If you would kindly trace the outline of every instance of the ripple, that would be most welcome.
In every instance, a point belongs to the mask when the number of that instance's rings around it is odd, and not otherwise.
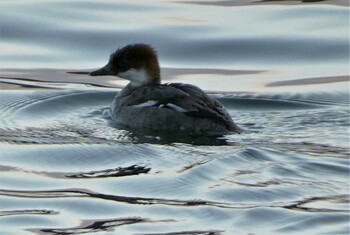
[[[92,178],[111,177],[117,177],[126,176],[137,175],[143,173],[147,173],[152,169],[150,168],[145,167],[141,166],[133,165],[132,166],[121,168],[111,169],[100,171],[96,171],[83,173],[75,174],[69,174],[65,177],[72,178]]]
[[[7,216],[24,215],[53,215],[58,214],[57,212],[48,210],[12,210],[10,211],[0,211],[0,216]]]
[[[48,1],[37,0],[33,1],[2,1],[1,34],[0,115],[0,226],[4,234],[36,233],[43,234],[115,233],[122,234],[270,234],[349,234],[349,95],[346,78],[348,72],[348,7],[349,3],[342,0],[307,3],[303,1],[218,1],[180,1],[164,2],[152,0],[152,4],[141,2],[124,3],[113,1]],[[235,121],[245,132],[213,139],[201,138],[168,138],[140,135],[116,128],[109,117],[108,108],[114,96],[125,83],[114,77],[90,78],[86,73],[105,62],[109,53],[118,47],[139,41],[152,44],[158,51],[165,82],[187,82],[206,89],[223,103]]]
[[[41,232],[45,234],[47,233],[50,234],[82,234],[87,233],[106,232],[110,232],[115,230],[115,228],[122,226],[143,223],[147,223],[166,222],[168,223],[173,221],[153,221],[148,219],[142,218],[138,218],[134,217],[136,218],[123,218],[110,220],[86,221],[82,221],[82,225],[77,227],[71,228],[67,228],[61,229],[63,228],[55,229],[28,229],[28,231],[35,232]]]

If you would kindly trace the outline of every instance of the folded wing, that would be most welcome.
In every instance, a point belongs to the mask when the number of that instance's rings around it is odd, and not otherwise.
[[[171,109],[177,112],[181,112],[187,115],[200,118],[206,118],[225,126],[229,129],[233,129],[235,125],[229,115],[224,108],[223,105],[213,98],[204,93],[200,88],[192,85],[179,83],[170,83],[172,84],[167,84],[149,87],[143,87],[138,89],[137,92],[133,92],[129,100],[128,106],[145,107],[145,106]]]

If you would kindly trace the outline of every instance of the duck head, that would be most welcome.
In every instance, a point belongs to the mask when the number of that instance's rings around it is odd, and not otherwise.
[[[135,87],[139,86],[160,84],[160,69],[159,65],[156,51],[149,45],[145,44],[130,44],[132,45],[127,45],[118,49],[113,53],[110,56],[108,63],[103,67],[97,70],[90,72],[89,75],[94,76],[99,76],[108,75],[117,76],[129,80],[131,85]]]

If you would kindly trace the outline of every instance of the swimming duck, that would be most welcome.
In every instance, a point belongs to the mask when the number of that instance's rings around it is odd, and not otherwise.
[[[161,84],[160,69],[156,52],[150,45],[144,44],[131,44],[118,49],[110,55],[107,65],[95,71],[88,73],[92,76],[111,75],[126,79],[130,81],[115,97],[112,102],[110,109],[111,116],[121,127],[133,130],[144,132],[174,134],[185,134],[193,136],[201,135],[210,136],[220,136],[234,132],[240,132],[240,128],[234,123],[222,104],[212,97],[209,96],[199,88],[193,85],[180,83],[173,83]]]

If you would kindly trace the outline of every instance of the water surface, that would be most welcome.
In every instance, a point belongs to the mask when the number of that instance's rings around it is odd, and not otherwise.
[[[324,1],[309,3],[298,1],[133,1],[52,1],[31,0],[27,1],[1,1],[0,102],[0,234],[349,234],[349,229],[349,10],[347,1]],[[106,111],[115,95],[126,82],[112,77],[92,78],[83,73],[105,64],[110,53],[120,46],[138,42],[149,43],[158,49],[164,82],[178,81],[198,85],[223,103],[236,123],[247,131],[241,134],[234,134],[215,139],[200,138],[166,139],[155,136],[140,136],[114,127]]]

